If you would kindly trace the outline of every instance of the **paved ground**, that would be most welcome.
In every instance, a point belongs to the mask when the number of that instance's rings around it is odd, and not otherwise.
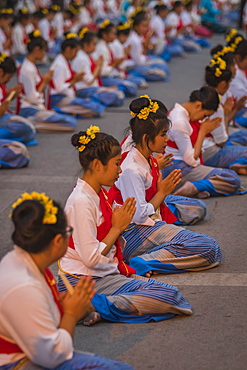
[[[246,218],[247,195],[210,199],[206,200],[208,210],[206,219],[202,223],[189,228],[200,232],[207,233],[217,239],[225,253],[225,262],[219,267],[207,272],[165,276],[158,276],[158,280],[177,285],[194,308],[194,314],[190,317],[179,317],[158,323],[140,324],[116,324],[103,322],[89,328],[78,326],[75,337],[75,349],[89,351],[127,362],[137,370],[153,369],[158,370],[246,370],[247,355],[246,350],[247,279],[246,262],[247,256],[246,241],[247,237]],[[12,247],[10,237],[12,228],[8,215],[11,203],[24,191],[44,191],[51,197],[64,203],[72,188],[79,173],[78,154],[70,144],[70,134],[38,134],[39,146],[30,148],[31,160],[29,167],[18,170],[0,170],[0,203],[1,241],[0,258]],[[141,92],[163,101],[169,109],[177,102],[185,102],[192,90],[200,87],[203,83],[203,69],[209,58],[209,51],[205,49],[201,55],[189,55],[184,59],[174,59],[170,65],[172,74],[171,83],[152,83],[147,90]],[[96,124],[119,139],[123,139],[123,131],[127,127],[129,118],[128,107],[129,99],[123,107],[116,109],[109,109],[101,119],[85,120],[78,121],[78,129],[85,128],[92,124]],[[219,42],[223,43],[223,37],[219,36],[211,40],[214,45]],[[247,187],[247,179],[243,177],[243,182]]]

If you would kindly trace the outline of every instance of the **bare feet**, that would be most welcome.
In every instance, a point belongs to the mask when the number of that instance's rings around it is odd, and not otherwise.
[[[92,312],[82,320],[81,321],[83,325],[88,326],[94,325],[96,323],[100,321],[101,321],[101,317],[99,313],[94,311],[95,312]]]
[[[237,174],[242,175],[247,175],[247,166],[245,165],[237,164],[235,164],[231,166],[230,169],[235,171]]]
[[[196,195],[197,198],[201,199],[205,199],[209,197],[210,197],[210,193],[206,191],[201,191],[203,192],[198,192]]]
[[[199,192],[195,185],[188,181],[187,182],[175,192],[174,191],[174,195],[187,196],[194,196]]]

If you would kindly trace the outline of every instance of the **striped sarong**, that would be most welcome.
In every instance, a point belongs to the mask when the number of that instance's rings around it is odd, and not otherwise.
[[[222,256],[219,246],[216,240],[207,235],[190,231],[177,226],[167,224],[163,221],[157,221],[153,227],[130,224],[128,229],[122,234],[127,243],[124,248],[123,253],[124,258],[131,267],[135,268],[138,275],[143,275],[149,271],[152,271],[164,274],[179,273],[189,271],[198,271],[208,269],[216,266],[220,264]]]
[[[142,323],[152,321],[159,321],[171,318],[179,314],[192,315],[192,308],[177,288],[171,285],[136,275],[133,275],[129,278],[119,274],[105,276],[101,278],[96,278],[95,290],[97,292],[92,300],[92,304],[101,317],[107,320],[115,322]],[[74,276],[66,274],[67,278],[74,287],[81,275]],[[59,276],[58,283],[58,288],[60,292],[67,291],[61,278]]]

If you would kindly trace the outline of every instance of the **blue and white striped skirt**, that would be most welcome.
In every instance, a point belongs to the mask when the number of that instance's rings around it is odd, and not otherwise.
[[[128,229],[123,234],[126,244],[123,251],[124,258],[131,267],[135,268],[138,275],[143,275],[149,271],[165,274],[180,273],[188,271],[199,271],[212,268],[220,264],[222,256],[219,245],[215,239],[207,235],[190,231],[174,225],[167,224],[163,221],[157,221],[154,226],[142,226],[134,224],[130,224]]]
[[[230,168],[232,165],[237,164],[246,165],[247,167],[247,148],[244,146],[225,145],[221,148],[213,155],[205,161],[205,165],[207,166],[225,168]]]
[[[151,279],[135,275],[133,275],[129,278],[119,274],[115,274],[96,279],[95,289],[96,293],[92,300],[92,305],[102,318],[114,322],[139,323],[154,321],[159,321],[172,318],[176,315],[183,314],[192,315],[192,308],[176,287]],[[74,276],[67,274],[65,275],[73,286],[79,281],[80,275]],[[58,288],[60,292],[67,291],[61,278],[59,276],[58,283]]]

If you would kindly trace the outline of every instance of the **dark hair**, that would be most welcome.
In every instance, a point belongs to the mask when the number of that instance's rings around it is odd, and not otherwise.
[[[156,136],[165,128],[170,126],[170,122],[167,116],[167,109],[161,101],[157,100],[152,100],[152,102],[156,102],[159,106],[158,110],[154,113],[155,112],[150,112],[146,120],[138,118],[137,114],[139,114],[141,110],[149,106],[150,102],[148,98],[144,97],[139,97],[141,98],[134,99],[131,103],[129,107],[130,111],[137,115],[130,120],[130,127],[131,129],[133,142],[136,144],[142,144],[142,139],[145,134],[147,135],[147,144],[154,141]]]
[[[14,16],[13,9],[9,7],[7,8],[0,8],[0,14],[0,18],[9,19],[13,18]],[[5,10],[9,10],[13,12],[9,13],[5,12],[2,13],[1,11],[4,11]]]
[[[157,4],[154,8],[157,14],[160,14],[158,13],[164,10],[168,10],[167,6],[164,4]]]
[[[5,73],[14,74],[16,71],[17,70],[15,62],[11,57],[6,57],[4,61],[0,63],[0,69],[2,69],[4,73],[5,75]],[[1,56],[1,52],[0,54]]]
[[[82,167],[84,171],[88,170],[91,162],[95,159],[100,160],[104,166],[107,165],[108,161],[112,158],[121,153],[121,148],[119,142],[112,136],[105,133],[100,132],[95,134],[95,138],[87,144],[85,149],[81,153],[79,150],[79,160]],[[79,141],[81,136],[86,136],[86,131],[80,131],[79,133],[72,135],[71,142],[74,147],[78,148],[82,145]]]
[[[134,17],[131,17],[133,23],[132,24],[133,28],[135,26],[137,26],[142,22],[148,19],[147,16],[148,18],[147,12],[143,10],[141,10],[141,11],[137,13]]]
[[[188,9],[192,7],[193,5],[193,1],[190,1],[185,4],[183,4],[186,9]]]
[[[216,76],[215,74],[216,72],[216,68],[218,68],[218,65],[213,65],[215,66],[207,66],[205,69],[205,80],[208,85],[216,88],[221,81],[229,82],[230,81],[232,77],[232,73],[230,69],[221,70],[221,72],[222,72],[220,76]]]
[[[172,9],[173,11],[179,7],[183,5],[181,1],[175,1],[174,5],[173,3],[173,8]]]
[[[18,18],[18,21],[26,20],[30,19],[30,15],[29,11],[25,12],[23,12],[25,8],[24,9],[20,9],[18,13],[17,20]]]
[[[45,14],[43,14],[41,10],[37,10],[37,11],[33,13],[32,17],[36,18],[40,20],[43,20],[41,19],[45,18]]]
[[[120,22],[117,27],[117,36],[119,36],[121,34],[128,36],[130,33],[130,25],[129,28],[121,29],[118,28],[126,24],[124,23],[126,22]]]
[[[84,33],[83,38],[80,38],[79,41],[80,46],[84,47],[84,44],[89,44],[93,39],[97,38],[97,36],[95,32],[91,30],[88,30]],[[78,33],[80,36],[80,31]]]
[[[15,228],[12,237],[13,242],[19,247],[30,253],[36,254],[41,252],[47,248],[54,237],[58,234],[65,234],[67,223],[66,217],[62,208],[59,204],[53,201],[54,206],[58,208],[58,211],[56,215],[58,221],[54,224],[43,224],[43,219],[45,211],[43,204],[36,200],[25,200],[13,210],[12,218]]]
[[[234,53],[229,51],[230,52],[224,52],[223,49],[225,48],[220,44],[217,45],[217,46],[211,49],[210,53],[213,57],[214,58],[220,57],[222,59],[226,62],[228,68],[235,64],[235,58]],[[222,50],[223,52],[221,55]]]
[[[35,30],[28,35],[30,41],[28,41],[27,46],[27,50],[30,54],[34,49],[36,47],[38,47],[43,50],[46,49],[47,49],[48,45],[46,40],[41,36],[36,37],[34,36]]]
[[[219,103],[219,98],[218,94],[214,88],[209,86],[204,86],[199,90],[194,90],[191,94],[189,100],[191,102],[196,102],[198,101],[202,103],[202,109],[215,111],[218,109]]]
[[[107,34],[114,28],[116,28],[115,24],[111,22],[104,28],[99,28],[97,33],[97,37],[101,39],[102,39],[103,34]]]
[[[79,41],[75,38],[74,37],[72,38],[66,39],[62,42],[61,47],[61,51],[64,52],[67,47],[69,47],[73,49],[77,48],[79,44]]]
[[[241,60],[245,59],[245,58],[247,55],[247,40],[243,38],[237,46],[234,54],[240,56]]]

